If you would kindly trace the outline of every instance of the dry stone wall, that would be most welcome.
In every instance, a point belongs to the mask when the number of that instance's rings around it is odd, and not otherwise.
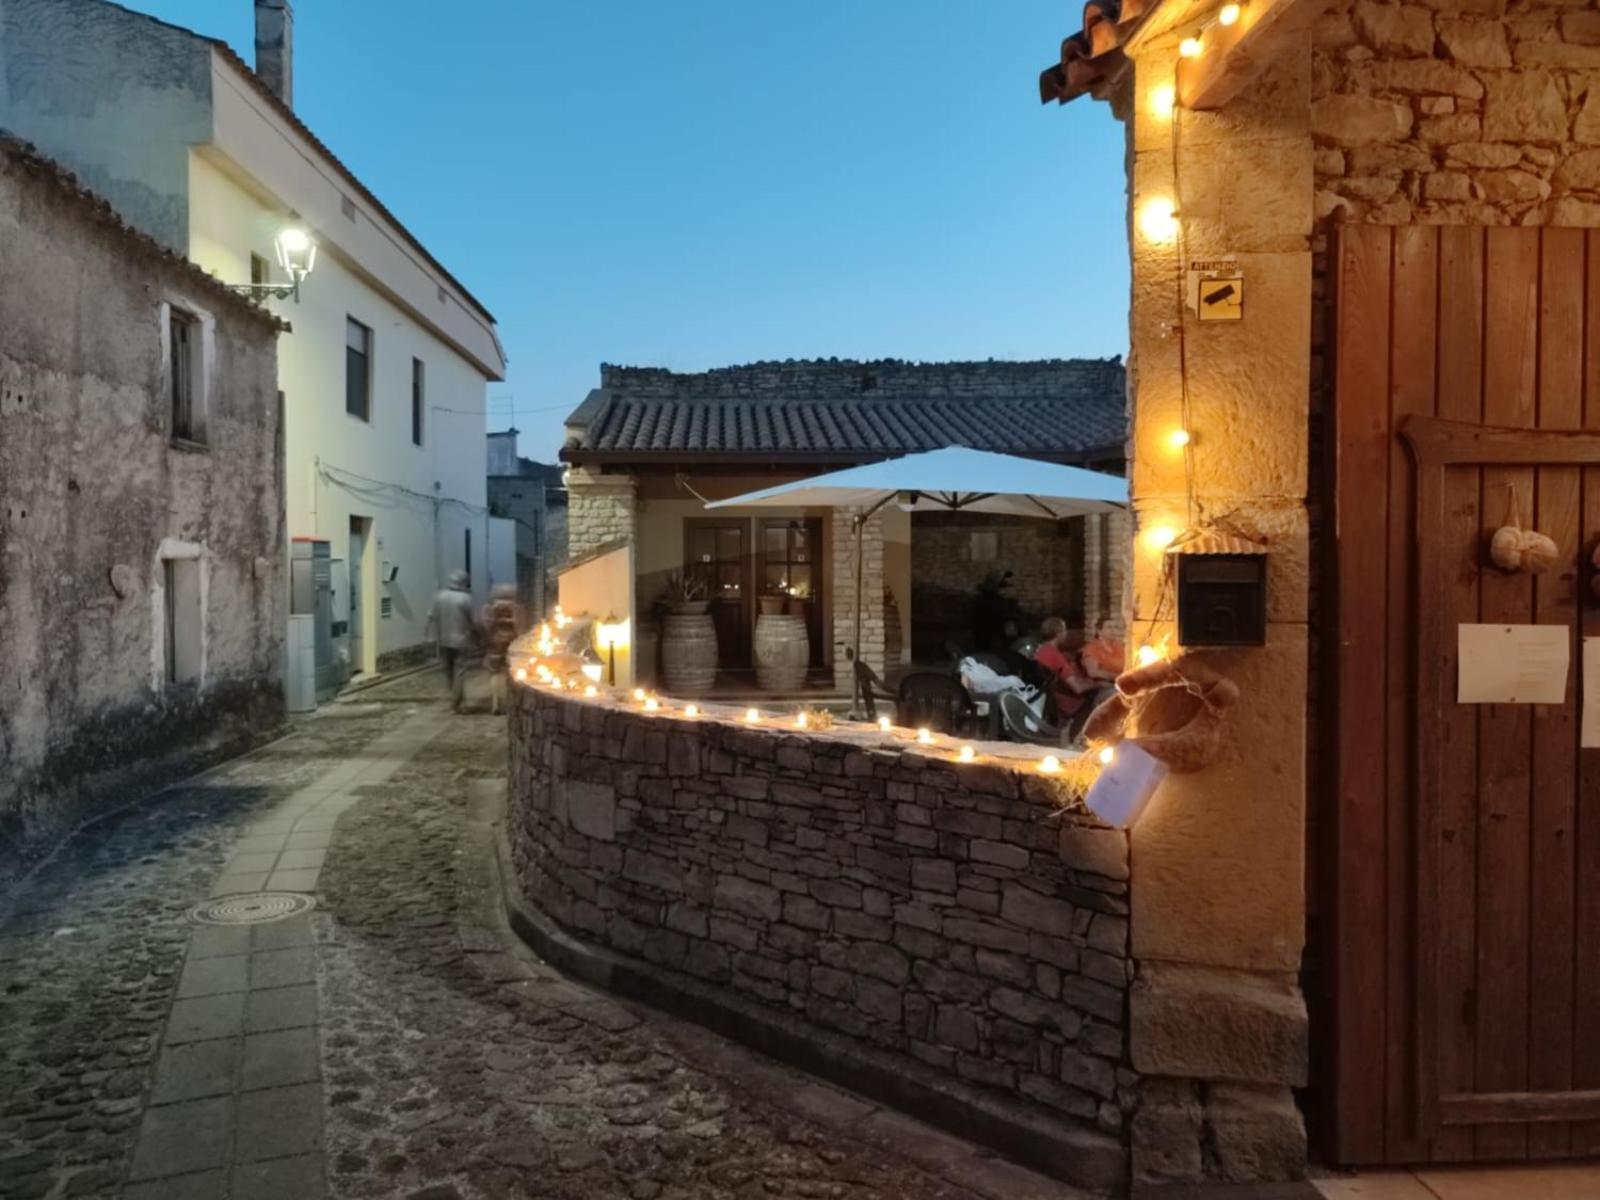
[[[575,469],[568,475],[567,558],[569,562],[579,561],[606,547],[633,541],[636,524],[637,501],[634,481],[632,475],[606,474]]]
[[[1317,26],[1314,39],[1312,107],[1318,218],[1386,224],[1536,224],[1600,227],[1600,10],[1584,0],[1433,0],[1401,3],[1336,0]]]
[[[832,1037],[842,1036],[1047,1118],[1080,1138],[1083,1171],[1099,1185],[1125,1172],[1127,1120],[1137,1101],[1137,1077],[1127,1064],[1129,846],[1123,833],[1061,808],[1051,780],[988,763],[959,765],[877,745],[875,737],[801,733],[659,716],[519,687],[512,727],[510,838],[518,880],[526,899],[574,936],[650,965],[664,977],[691,977]]]

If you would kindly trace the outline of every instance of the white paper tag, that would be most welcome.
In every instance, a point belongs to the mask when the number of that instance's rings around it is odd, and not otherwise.
[[[1169,773],[1166,765],[1132,742],[1124,742],[1116,747],[1114,759],[1101,773],[1091,787],[1085,802],[1090,811],[1108,824],[1121,828],[1131,827],[1141,816],[1156,790]]]
[[[1571,626],[1564,624],[1462,624],[1458,626],[1458,704],[1563,704],[1571,653]]]

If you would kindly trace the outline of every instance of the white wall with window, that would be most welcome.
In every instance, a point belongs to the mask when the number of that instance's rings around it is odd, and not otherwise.
[[[360,651],[352,669],[372,672],[381,655],[421,644],[434,592],[452,569],[465,569],[469,529],[475,544],[474,594],[483,601],[491,582],[484,555],[489,529],[482,463],[487,377],[484,366],[418,316],[416,291],[403,294],[377,275],[376,264],[356,258],[372,225],[358,204],[354,220],[339,205],[333,226],[304,222],[319,244],[315,271],[300,290],[299,301],[273,300],[270,306],[294,326],[279,342],[279,379],[284,401],[287,536],[327,538],[334,558],[344,560],[345,587],[335,595],[335,619],[349,621],[349,644]],[[273,241],[290,207],[213,148],[199,148],[190,157],[190,257],[227,281],[252,278],[253,259],[273,260]],[[274,261],[265,282],[284,282]],[[364,532],[352,538],[352,517]]]

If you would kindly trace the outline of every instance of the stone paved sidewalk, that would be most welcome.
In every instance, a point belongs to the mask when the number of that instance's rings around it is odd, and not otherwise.
[[[434,674],[387,683],[299,725],[293,736],[138,806],[80,836],[0,908],[0,1197],[125,1196],[149,1200],[351,1197],[687,1200],[700,1197],[1071,1198],[1074,1192],[689,1026],[566,980],[515,942],[500,915],[492,835],[504,779],[505,729],[498,719],[450,716]],[[259,890],[316,893],[311,914],[239,929],[193,924],[187,914],[197,903]]]

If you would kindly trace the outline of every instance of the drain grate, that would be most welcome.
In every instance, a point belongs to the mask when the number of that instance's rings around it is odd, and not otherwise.
[[[276,921],[308,911],[316,905],[313,897],[304,894],[288,893],[255,893],[230,896],[207,902],[191,911],[191,919],[198,923],[216,925],[242,925]]]

